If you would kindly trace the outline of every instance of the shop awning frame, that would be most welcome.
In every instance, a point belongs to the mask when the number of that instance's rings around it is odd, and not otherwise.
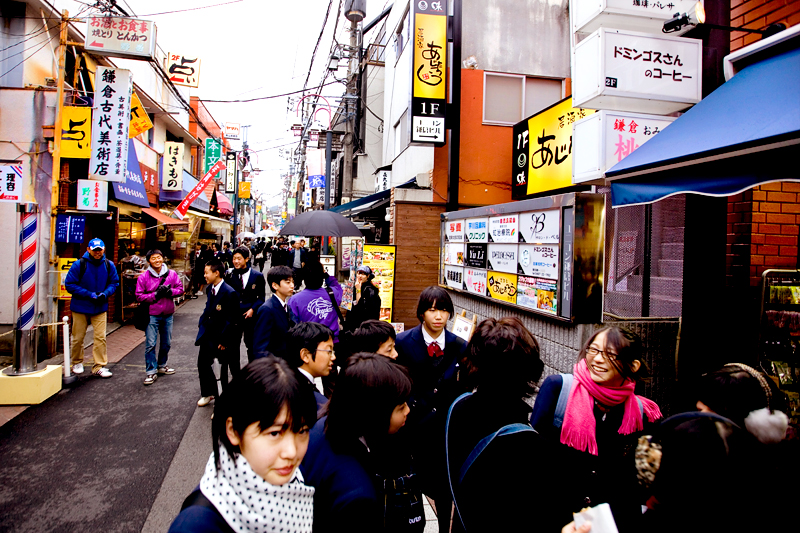
[[[142,212],[148,215],[156,220],[161,224],[158,225],[165,225],[173,229],[176,227],[184,226],[188,226],[188,221],[182,221],[178,219],[173,218],[152,207],[142,208]]]
[[[389,200],[391,193],[391,188],[386,190],[354,200],[345,204],[331,208],[330,211],[339,213],[345,216],[351,216],[368,208],[378,207],[373,204],[381,200]],[[414,178],[393,188],[409,188],[416,183],[416,178]],[[360,209],[354,212],[354,210],[369,203],[371,205],[366,208]]]
[[[654,137],[606,172],[606,177],[611,183],[613,207],[649,203],[670,195],[688,193],[727,196],[766,182],[790,180],[791,176],[770,164],[775,157],[800,143],[800,47],[749,65]],[[707,177],[698,172],[701,167],[712,173]],[[731,174],[719,173],[723,168]],[[790,162],[783,160],[783,169]]]

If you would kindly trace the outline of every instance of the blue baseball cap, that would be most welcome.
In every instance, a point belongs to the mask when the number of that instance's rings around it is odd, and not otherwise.
[[[88,244],[88,249],[90,250],[105,249],[105,245],[103,241],[102,240],[98,238],[93,238],[95,239],[90,240]]]

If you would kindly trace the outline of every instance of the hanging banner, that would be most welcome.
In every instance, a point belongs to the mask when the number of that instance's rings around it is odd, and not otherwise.
[[[132,91],[129,131],[128,138],[133,138],[154,127],[147,112],[141,101],[135,91],[133,93]]]
[[[177,85],[197,88],[199,81],[200,59],[196,57],[192,58],[173,53],[168,53],[165,59],[165,70],[167,71],[170,81]]]
[[[241,199],[249,199],[251,196],[251,182],[243,181],[239,183],[239,187],[238,196]]]
[[[447,1],[411,1],[413,37],[412,75],[411,122],[411,143],[445,143],[445,130],[447,43]]]
[[[115,198],[119,200],[143,207],[149,207],[150,205],[148,200],[140,166],[132,139],[129,139],[128,159],[126,169],[126,178],[125,182],[112,184]]]
[[[225,193],[235,193],[236,188],[237,164],[236,162],[237,158],[237,152],[228,152],[226,156],[226,174]]]
[[[314,149],[308,149],[306,155],[307,176],[310,188],[325,188],[325,174],[324,170],[325,166],[325,154],[324,150]]]
[[[77,209],[87,211],[108,211],[108,182],[97,180],[89,180],[79,179],[77,189]]]
[[[173,142],[167,141],[165,144],[165,151],[163,159],[162,174],[162,190],[167,191],[182,191],[182,185],[184,144],[179,142]]]
[[[179,220],[183,220],[191,204],[204,192],[207,185],[214,177],[218,173],[225,168],[225,163],[218,161],[200,180],[196,185],[179,204],[173,213]]]
[[[89,170],[89,177],[98,180],[117,182],[124,182],[128,153],[128,137],[132,87],[132,76],[129,70],[111,68],[98,66],[96,71],[94,108],[92,113],[91,144],[91,160]]]
[[[205,147],[204,170],[206,172],[218,161],[222,158],[222,145],[217,139],[211,138],[207,138],[205,141]]]
[[[4,165],[0,167],[0,201],[9,202],[20,202],[22,189],[22,165]]]
[[[65,106],[63,109],[61,154],[61,158],[87,159],[91,158],[92,153],[91,146],[91,122],[92,109],[89,107]]]

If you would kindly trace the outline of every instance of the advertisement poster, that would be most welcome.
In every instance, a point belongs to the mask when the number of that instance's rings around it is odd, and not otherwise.
[[[457,265],[464,266],[464,243],[447,243],[445,246],[445,252],[444,263],[447,265]]]
[[[487,272],[487,289],[488,295],[492,298],[511,303],[516,303],[517,285],[517,275],[493,271]]]
[[[489,244],[487,253],[488,259],[488,269],[493,270],[510,273],[517,273],[518,253],[518,246],[515,244]]]
[[[557,280],[559,272],[559,245],[519,245],[519,261],[517,273],[525,275]]]
[[[381,300],[380,320],[391,322],[392,315],[393,292],[395,269],[396,246],[392,245],[363,245],[363,264],[370,267],[374,275],[373,284],[378,287]]]
[[[488,243],[488,229],[489,219],[487,218],[466,219],[466,242],[483,243]]]
[[[517,299],[517,304],[531,309],[555,315],[557,314],[557,281],[525,276],[518,276]]]
[[[444,268],[445,281],[448,287],[460,290],[464,290],[464,284],[463,280],[464,276],[464,269],[461,267],[446,265]]]
[[[487,271],[478,269],[468,268],[464,268],[464,283],[467,291],[482,296],[487,296],[487,289],[486,285],[487,279]]]
[[[477,243],[467,243],[466,246],[465,266],[474,268],[483,269],[487,269],[487,244]]]
[[[490,218],[489,221],[488,242],[501,243],[518,243],[518,221],[519,215],[513,214],[511,215],[504,215]]]
[[[519,243],[534,243],[539,244],[554,243],[558,244],[560,241],[560,209],[522,213],[519,217]]]
[[[465,239],[465,235],[464,231],[465,227],[465,220],[456,220],[454,221],[449,221],[444,223],[445,233],[445,242],[463,242]]]

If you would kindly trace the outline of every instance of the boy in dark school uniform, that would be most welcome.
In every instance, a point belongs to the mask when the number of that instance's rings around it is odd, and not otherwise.
[[[336,359],[334,348],[333,333],[327,326],[313,322],[300,322],[289,330],[287,357],[288,363],[306,378],[300,382],[307,382],[309,390],[316,397],[318,417],[328,400],[320,391],[315,384],[315,378],[322,378],[331,374],[333,363]]]
[[[213,360],[217,359],[221,365],[221,378],[223,391],[227,384],[227,368],[230,363],[232,374],[239,371],[239,361],[229,361],[228,353],[233,351],[238,358],[238,350],[234,350],[234,344],[239,342],[235,325],[232,321],[238,311],[239,299],[238,295],[223,279],[223,267],[221,261],[212,258],[205,266],[204,277],[208,286],[206,290],[207,300],[204,311],[198,322],[199,329],[195,344],[200,347],[198,358],[198,371],[200,380],[201,396],[197,403],[200,407],[207,405],[218,393],[216,378],[212,368]]]
[[[430,286],[421,293],[416,312],[421,325],[397,335],[395,348],[398,354],[396,361],[408,369],[412,382],[412,392],[409,401],[410,412],[405,427],[407,443],[419,470],[422,490],[436,502],[440,531],[449,531],[452,502],[447,477],[445,453],[445,425],[448,408],[463,391],[458,381],[459,364],[466,350],[467,342],[446,329],[447,321],[455,312],[448,292],[437,286]]]
[[[287,347],[288,331],[295,323],[287,304],[287,300],[294,292],[293,269],[285,265],[271,267],[267,274],[267,283],[273,293],[258,310],[257,315],[253,343],[253,350],[256,358],[266,357],[271,355],[282,358],[287,360]]]
[[[245,247],[237,247],[234,251],[232,259],[234,268],[226,273],[225,280],[239,295],[239,313],[236,318],[238,340],[243,337],[247,350],[248,362],[252,362],[255,355],[253,351],[253,337],[257,310],[264,304],[265,298],[266,283],[263,274],[248,266],[248,260],[251,252]],[[233,349],[238,353],[239,347],[238,341]]]

